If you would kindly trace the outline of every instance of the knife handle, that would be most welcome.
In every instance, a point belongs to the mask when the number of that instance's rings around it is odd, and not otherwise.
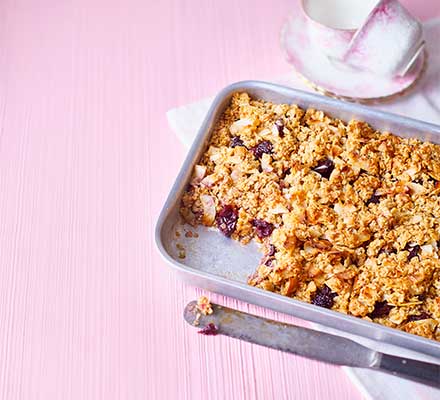
[[[440,365],[433,364],[415,360],[398,357],[386,354],[382,354],[379,364],[376,368],[400,377],[402,377],[437,388],[440,388]]]

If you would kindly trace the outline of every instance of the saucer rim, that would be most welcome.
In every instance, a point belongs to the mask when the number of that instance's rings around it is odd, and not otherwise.
[[[304,83],[318,93],[333,98],[361,104],[371,104],[388,102],[406,95],[415,88],[425,74],[428,63],[428,53],[426,47],[425,48],[420,56],[422,60],[418,62],[419,66],[419,70],[412,80],[400,90],[386,93],[382,96],[373,96],[369,97],[351,96],[344,94],[340,94],[314,82],[314,80],[308,77],[301,71],[299,67],[291,62],[291,58],[288,53],[287,47],[285,44],[285,32],[294,16],[290,15],[285,20],[279,32],[279,43],[285,59],[294,69],[294,71]],[[360,80],[365,75],[371,76],[371,73],[365,71],[359,71]],[[302,20],[297,15],[295,22]]]
[[[342,95],[331,91],[315,83],[300,72],[294,67],[294,71],[297,75],[305,84],[316,92],[331,98],[367,105],[381,104],[388,103],[405,96],[411,93],[419,83],[426,72],[428,63],[428,53],[426,48],[421,56],[423,59],[423,64],[418,74],[417,74],[412,82],[401,90],[387,95],[374,97],[358,97]]]

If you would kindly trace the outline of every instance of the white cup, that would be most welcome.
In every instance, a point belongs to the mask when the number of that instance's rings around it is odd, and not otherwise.
[[[308,28],[308,33],[314,45],[318,47],[327,55],[333,58],[342,58],[356,33],[371,11],[376,4],[378,0],[301,0],[302,9],[306,17]]]
[[[422,26],[397,0],[301,0],[302,9],[307,21],[308,34],[313,44],[319,48],[327,57],[341,66],[347,66],[361,70],[366,70],[382,76],[403,76],[415,62],[422,51],[424,46]]]
[[[404,76],[422,53],[424,46],[423,31],[421,23],[414,18],[397,0],[380,0],[368,16],[353,38],[342,60],[343,62],[360,69],[365,69],[383,76]]]

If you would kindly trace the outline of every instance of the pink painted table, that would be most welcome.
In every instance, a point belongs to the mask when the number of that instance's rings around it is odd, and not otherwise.
[[[293,0],[272,2],[263,1],[103,0],[53,1],[3,0],[0,4],[0,398],[4,400],[163,399],[360,399],[360,395],[340,369],[221,337],[209,338],[198,336],[181,318],[184,303],[199,296],[200,291],[179,282],[158,256],[152,241],[155,219],[186,152],[167,126],[165,112],[171,107],[211,95],[230,82],[243,79],[272,77],[289,71],[277,45],[278,30]],[[406,0],[407,6],[423,19],[440,14],[439,1]],[[272,317],[272,312],[214,296],[218,302]]]

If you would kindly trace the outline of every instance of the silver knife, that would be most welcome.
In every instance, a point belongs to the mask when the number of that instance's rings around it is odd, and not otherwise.
[[[184,318],[190,324],[199,328],[208,328],[207,333],[212,334],[220,334],[275,349],[331,364],[372,369],[388,373],[440,389],[440,365],[394,356],[378,352],[363,346],[349,339],[260,317],[215,304],[211,304],[214,313],[207,315],[203,315],[197,306],[197,302],[193,301],[186,306],[184,312]]]

